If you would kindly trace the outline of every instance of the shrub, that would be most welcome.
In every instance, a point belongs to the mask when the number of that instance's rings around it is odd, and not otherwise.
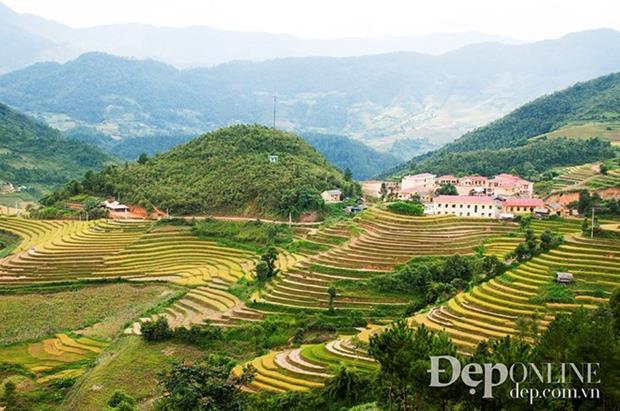
[[[146,321],[141,323],[141,330],[143,337],[146,341],[159,341],[168,339],[172,336],[172,332],[169,326],[167,319],[164,317],[160,317],[154,321]]]
[[[388,205],[387,208],[391,211],[400,214],[408,215],[421,216],[424,214],[424,208],[421,204],[417,203],[400,201],[399,202],[395,202]]]

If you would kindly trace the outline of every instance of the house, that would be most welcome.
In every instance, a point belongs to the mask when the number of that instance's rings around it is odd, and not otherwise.
[[[103,207],[109,210],[116,212],[127,212],[129,211],[129,207],[116,201],[111,201],[107,200],[102,203],[101,202],[101,207]]]
[[[495,201],[489,197],[483,196],[463,196],[459,195],[455,196],[441,195],[434,198],[434,214],[439,215],[452,215],[464,217],[473,217],[496,218],[498,210]]]
[[[436,188],[435,179],[436,175],[428,173],[423,173],[421,174],[411,175],[403,177],[401,181],[401,191],[406,190],[410,188],[417,187],[429,188],[433,190]]]
[[[496,195],[500,195],[522,197],[530,198],[533,197],[533,190],[534,184],[517,176],[505,173],[501,173],[488,181],[488,188]]]
[[[458,178],[453,175],[445,175],[436,178],[436,184],[439,185],[451,184],[455,186],[457,185],[459,181]]]
[[[331,190],[327,190],[321,193],[321,195],[322,199],[326,202],[337,202],[341,201],[342,195],[342,194],[341,190],[337,189],[333,189]]]
[[[564,217],[566,217],[570,215],[570,211],[565,207],[561,204],[556,202],[553,202],[546,205],[549,211],[550,215],[554,215]]]
[[[458,194],[464,196],[469,196],[474,188],[479,188],[483,189],[487,188],[488,181],[487,177],[479,176],[464,176],[458,180],[456,186]]]
[[[546,209],[544,203],[542,199],[532,198],[508,198],[503,202],[502,207],[502,213],[510,213],[516,215],[521,215],[535,212],[535,209]]]
[[[408,200],[417,195],[420,199],[420,201],[425,202],[431,202],[433,197],[434,189],[432,188],[420,186],[410,187],[405,189],[401,189],[398,193],[398,199],[404,200]]]
[[[574,277],[572,273],[566,272],[556,272],[555,277],[555,281],[559,283],[565,284],[569,284],[574,282]]]
[[[375,197],[377,198],[381,196],[381,185],[385,182],[378,180],[370,180],[361,182],[362,190],[363,194],[367,197]]]
[[[272,154],[268,155],[268,161],[271,163],[278,163],[279,159],[279,156],[277,155],[270,155]]]

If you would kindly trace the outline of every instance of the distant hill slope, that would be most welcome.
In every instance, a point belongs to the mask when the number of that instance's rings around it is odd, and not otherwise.
[[[0,104],[0,179],[14,184],[27,186],[38,190],[58,186],[73,178],[81,177],[88,169],[100,169],[113,159],[94,146],[79,142],[67,140],[57,131],[29,117],[12,110],[4,104]]]
[[[613,151],[609,142],[584,137],[599,137],[613,142],[618,138],[614,132],[620,119],[620,72],[577,84],[564,90],[537,99],[519,108],[500,119],[464,135],[454,142],[434,152],[414,158],[411,162],[395,170],[395,175],[407,172],[428,171],[439,173],[477,173],[486,175],[501,171],[518,170],[523,174],[532,177],[554,166],[578,164],[601,160],[612,157]],[[574,124],[583,124],[580,128]]]
[[[98,174],[89,173],[81,183],[85,192],[97,195],[120,195],[123,202],[169,210],[173,214],[223,214],[257,216],[286,216],[291,212],[315,209],[316,196],[324,190],[337,188],[352,189],[353,183],[346,182],[339,170],[327,163],[323,156],[296,135],[257,125],[238,125],[208,133],[156,156],[142,164],[138,163],[109,168]],[[63,190],[59,190],[52,201],[63,197]],[[279,156],[276,162],[270,162],[269,155]]]
[[[324,155],[327,160],[341,169],[341,170],[350,169],[354,178],[358,180],[366,179],[377,175],[387,170],[392,168],[399,163],[398,159],[390,154],[380,152],[369,147],[358,141],[343,136],[308,133],[304,133],[302,136],[304,140]]]
[[[620,70],[620,33],[612,30],[595,30],[568,35],[556,40],[519,45],[487,43],[468,46],[440,55],[431,55],[408,52],[340,58],[326,57],[306,57],[279,59],[260,62],[237,61],[217,66],[180,70],[157,61],[128,59],[99,53],[88,53],[64,64],[42,63],[0,76],[0,100],[43,119],[49,124],[63,130],[78,126],[94,128],[113,138],[192,135],[238,123],[272,124],[274,91],[278,95],[277,116],[278,128],[300,132],[342,135],[360,140],[377,150],[388,151],[395,141],[409,138],[426,139],[433,144],[446,144],[473,128],[490,122],[530,100],[581,81]]]

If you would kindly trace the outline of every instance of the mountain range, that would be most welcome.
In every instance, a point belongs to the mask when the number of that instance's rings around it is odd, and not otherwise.
[[[555,166],[572,165],[603,160],[614,156],[613,144],[620,142],[620,73],[614,73],[585,82],[537,99],[520,107],[507,115],[485,126],[467,133],[455,141],[438,150],[418,157],[392,171],[394,175],[421,172],[492,175],[513,170],[523,176],[535,178],[541,173]]]
[[[180,68],[203,66],[211,66],[236,60],[246,60],[259,61],[277,58],[309,56],[327,56],[338,57],[375,54],[399,51],[413,51],[422,53],[439,54],[471,44],[487,42],[497,42],[509,44],[519,44],[518,40],[506,37],[473,32],[459,33],[438,33],[414,36],[391,36],[364,38],[306,39],[283,34],[230,31],[202,26],[181,28],[163,27],[141,24],[119,24],[98,26],[86,28],[74,28],[33,15],[17,13],[0,3],[0,73],[11,71],[41,61],[64,61],[75,58],[84,52],[98,51],[121,56],[159,60]]]
[[[433,148],[451,141],[468,131],[498,118],[529,100],[591,78],[620,70],[620,32],[602,29],[568,35],[559,39],[519,45],[487,43],[468,46],[436,56],[410,52],[404,52],[358,57],[310,57],[279,59],[260,62],[238,61],[212,67],[181,70],[157,61],[129,59],[101,53],[88,53],[66,63],[40,63],[0,76],[0,101],[33,115],[62,130],[84,127],[101,133],[115,140],[141,136],[160,138],[196,135],[202,132],[237,123],[273,124],[273,94],[277,95],[277,127],[298,132],[345,135],[386,152],[396,141],[407,138],[426,138]]]

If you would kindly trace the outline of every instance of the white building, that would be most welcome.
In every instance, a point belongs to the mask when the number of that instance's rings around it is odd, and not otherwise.
[[[453,215],[461,217],[497,218],[499,210],[495,202],[492,198],[484,196],[461,196],[439,195],[434,200],[434,214],[439,215]]]
[[[321,195],[322,199],[326,202],[337,202],[341,201],[342,195],[342,191],[338,189],[334,189],[332,190],[327,190],[321,193]]]
[[[413,175],[406,176],[402,178],[400,190],[404,191],[409,189],[415,187],[419,189],[424,188],[433,190],[436,186],[435,179],[436,176],[434,174],[426,173],[421,174]]]

